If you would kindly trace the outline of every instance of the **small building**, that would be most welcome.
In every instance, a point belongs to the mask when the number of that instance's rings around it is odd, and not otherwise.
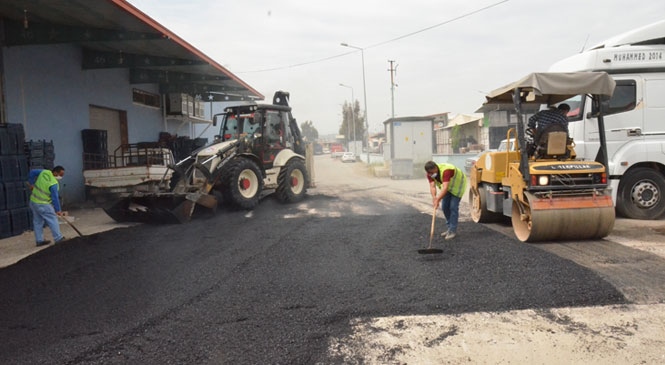
[[[515,110],[514,105],[510,104],[497,104],[490,106],[483,106],[478,111],[483,113],[484,129],[482,142],[486,149],[494,149],[498,148],[502,140],[507,139],[507,134],[510,129],[515,129],[517,125],[517,116]],[[533,115],[538,112],[538,106],[534,106],[529,104],[522,104],[524,123]],[[515,134],[513,133],[511,139]]]
[[[486,145],[483,143],[487,140],[486,129],[484,127],[484,121],[483,114],[479,113],[473,114],[458,114],[454,117],[444,126],[439,125],[436,131],[437,138],[436,153],[450,155],[457,153],[476,152],[484,150]]]
[[[417,117],[407,117],[391,118],[383,122],[385,130],[387,143],[389,147],[384,146],[384,158],[390,165],[390,176],[393,178],[411,178],[418,172],[427,161],[431,160],[434,149],[434,137],[433,133],[435,124],[436,116],[427,116]]]

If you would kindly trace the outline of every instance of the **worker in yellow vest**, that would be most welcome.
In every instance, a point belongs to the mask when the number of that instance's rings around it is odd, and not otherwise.
[[[458,224],[460,201],[466,190],[467,179],[464,173],[454,165],[445,163],[437,164],[432,161],[428,161],[425,165],[426,175],[429,182],[431,195],[433,200],[433,207],[436,209],[441,205],[447,224],[447,231],[441,234],[446,240],[451,240],[455,238]],[[439,190],[437,194],[437,187]]]
[[[65,171],[62,166],[57,166],[50,170],[41,170],[39,169],[31,170],[28,177],[28,183],[31,189],[31,192],[29,205],[32,211],[33,217],[33,227],[37,246],[48,245],[50,241],[44,240],[43,233],[44,223],[50,228],[55,243],[61,242],[65,239],[61,233],[58,220],[58,216],[64,215],[59,200],[59,181],[64,175]]]

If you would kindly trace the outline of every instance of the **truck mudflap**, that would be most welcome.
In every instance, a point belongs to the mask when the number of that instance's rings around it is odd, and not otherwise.
[[[202,193],[172,194],[162,194],[135,196],[126,197],[116,201],[103,209],[113,219],[118,222],[131,222],[153,224],[172,224],[185,223],[189,221],[194,213],[196,206],[201,207],[196,210],[197,214],[214,213],[217,206],[217,200],[214,196]]]

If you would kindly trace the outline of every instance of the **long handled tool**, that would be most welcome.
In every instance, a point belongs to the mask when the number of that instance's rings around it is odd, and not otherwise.
[[[69,226],[75,230],[80,237],[84,237],[82,233],[67,219],[64,215],[60,215],[59,217],[65,221]]]
[[[438,208],[434,207],[432,218],[430,234],[429,244],[428,248],[423,249],[419,249],[418,252],[420,254],[438,254],[443,253],[443,250],[441,249],[432,248],[432,243],[435,227],[435,222],[437,209]]]

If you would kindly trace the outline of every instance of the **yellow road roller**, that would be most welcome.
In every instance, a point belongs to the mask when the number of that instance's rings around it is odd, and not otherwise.
[[[566,240],[597,239],[607,236],[614,227],[615,212],[607,175],[607,154],[603,114],[609,107],[608,102],[614,90],[615,81],[606,72],[573,72],[569,73],[532,73],[521,79],[491,92],[479,111],[500,110],[515,114],[516,125],[508,130],[506,139],[518,141],[506,151],[488,152],[480,156],[470,171],[470,192],[471,218],[478,223],[494,222],[510,219],[516,236],[520,241],[527,242]],[[569,118],[568,125],[554,123],[536,130],[528,130],[523,109],[553,108],[562,103],[566,103],[574,109],[567,114],[583,112],[597,123],[598,136],[597,143],[585,143],[584,148],[597,148],[595,161],[577,159],[574,142],[568,135],[568,128],[574,128],[574,118]]]

